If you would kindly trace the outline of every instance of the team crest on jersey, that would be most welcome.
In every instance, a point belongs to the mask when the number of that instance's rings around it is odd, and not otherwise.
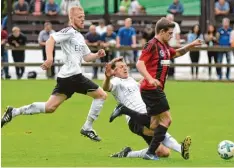
[[[164,51],[162,50],[160,50],[159,53],[161,57],[164,57],[165,55]]]

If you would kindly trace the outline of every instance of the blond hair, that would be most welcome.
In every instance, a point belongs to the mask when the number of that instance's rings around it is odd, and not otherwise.
[[[82,13],[84,11],[82,7],[80,6],[74,6],[70,8],[69,13],[69,17],[70,23],[73,18],[74,16],[75,15],[79,12],[81,11]]]

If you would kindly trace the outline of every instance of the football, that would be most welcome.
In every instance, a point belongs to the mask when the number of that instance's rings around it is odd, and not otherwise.
[[[218,153],[222,159],[227,159],[225,160],[232,158],[234,155],[234,142],[228,140],[224,140],[220,142],[218,146]]]

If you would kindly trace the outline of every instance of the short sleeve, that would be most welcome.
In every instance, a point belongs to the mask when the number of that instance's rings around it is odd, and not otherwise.
[[[132,36],[135,36],[136,34],[136,32],[134,28],[132,28]]]
[[[117,88],[118,87],[120,83],[120,79],[115,77],[116,78],[111,79],[110,84],[111,82],[112,87],[111,92],[114,93],[116,92]]]
[[[225,10],[229,10],[230,8],[229,3],[227,1],[225,4],[225,8],[224,6]]]
[[[169,50],[171,59],[172,58],[176,55],[176,50],[174,48],[170,47]]]
[[[43,42],[42,35],[43,32],[41,31],[39,34],[38,39],[38,43]]]
[[[219,9],[219,3],[217,1],[215,4],[215,8]]]
[[[118,37],[122,37],[121,36],[123,30],[124,29],[120,28],[117,35]]]
[[[66,31],[66,28],[58,32],[56,32],[50,35],[54,38],[54,40],[57,42],[55,43],[59,43],[67,40],[74,35],[73,34],[71,31]]]
[[[83,57],[91,53],[90,49],[89,48],[86,44],[84,44],[83,51]]]
[[[143,50],[142,49],[142,53],[139,59],[140,60],[145,62],[145,63],[149,61],[152,56],[155,49],[155,45],[150,43],[146,43]]]

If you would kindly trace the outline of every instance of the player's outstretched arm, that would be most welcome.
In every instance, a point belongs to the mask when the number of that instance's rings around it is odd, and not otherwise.
[[[200,46],[202,44],[202,40],[198,39],[188,44],[183,47],[176,50],[176,54],[172,57],[175,58],[185,55],[191,48],[197,47],[195,46]]]
[[[110,61],[109,63],[106,64],[105,69],[105,78],[103,82],[103,85],[102,86],[104,91],[106,91],[110,92],[112,88],[111,81],[110,83],[111,77],[112,77],[114,73],[112,69],[111,68],[112,65]]]
[[[84,61],[89,62],[93,61],[99,58],[106,56],[105,50],[104,49],[100,49],[100,51],[99,49],[97,53],[91,53],[85,56],[84,57]]]
[[[112,59],[109,63],[106,64],[105,69],[105,80],[104,78],[103,84],[102,86],[104,91],[108,91],[109,92],[111,91],[113,86],[110,81],[112,76],[114,76],[115,72],[114,74],[114,69],[112,69],[113,64],[114,64],[119,61],[124,59],[122,58],[124,57],[120,57]]]
[[[45,70],[49,69],[52,65],[53,63],[53,52],[55,44],[55,41],[53,37],[51,35],[50,37],[46,42],[46,55],[47,59],[46,60],[41,66],[42,69]]]

